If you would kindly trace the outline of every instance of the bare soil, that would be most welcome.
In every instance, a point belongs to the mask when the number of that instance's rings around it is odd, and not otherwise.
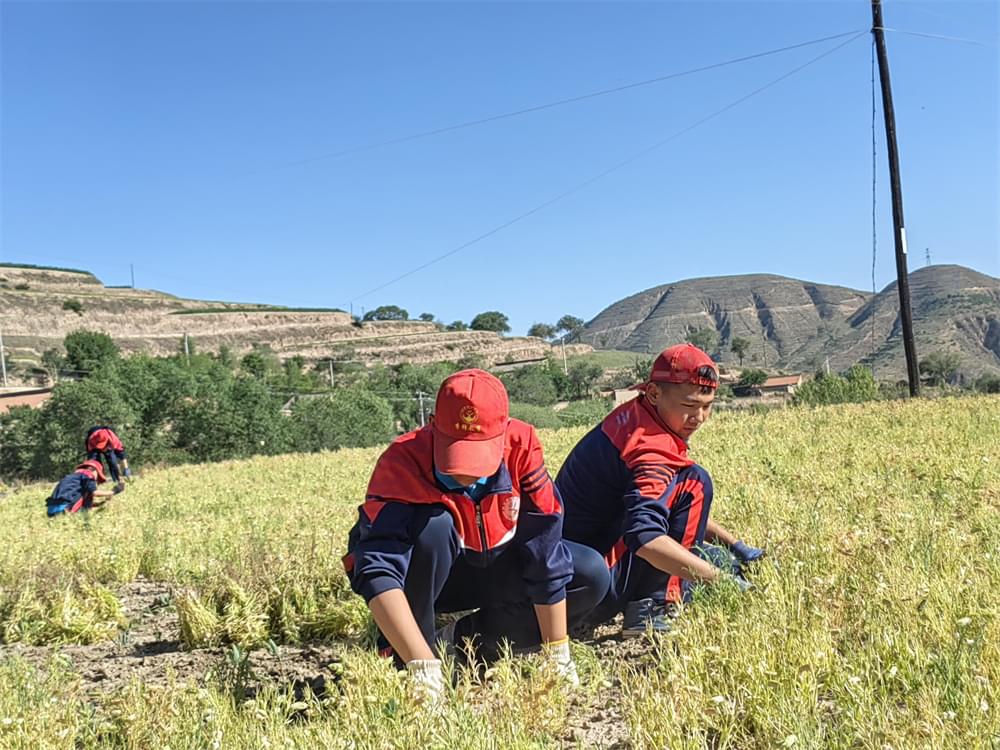
[[[118,639],[89,645],[29,646],[18,644],[0,644],[0,659],[19,657],[44,671],[55,654],[63,657],[80,677],[85,691],[93,694],[110,693],[138,680],[147,685],[164,685],[170,682],[203,684],[223,677],[232,664],[224,647],[186,649],[177,638],[179,627],[170,584],[139,579],[120,588],[117,593],[131,626]],[[254,650],[248,655],[249,675],[240,685],[250,699],[266,684],[291,689],[298,701],[309,691],[321,698],[333,688],[341,673],[338,647],[325,642]],[[569,726],[561,741],[564,747],[601,748],[608,750],[625,750],[631,747],[621,709],[621,686],[609,668],[609,678],[594,694],[579,693],[570,711]],[[591,632],[576,633],[574,638],[593,647],[602,664],[611,666],[626,660],[639,668],[656,663],[655,647],[646,637],[626,640],[620,638],[620,618]]]

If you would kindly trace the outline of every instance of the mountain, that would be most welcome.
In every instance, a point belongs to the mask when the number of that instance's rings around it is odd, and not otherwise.
[[[0,265],[0,328],[8,357],[25,370],[38,363],[44,350],[60,347],[65,334],[80,328],[108,333],[124,352],[145,352],[159,356],[179,352],[186,333],[198,351],[216,351],[223,345],[239,356],[256,344],[268,344],[282,359],[300,355],[311,361],[326,358],[371,364],[378,362],[386,364],[456,361],[469,356],[479,358],[487,365],[540,358],[552,353],[552,346],[538,338],[506,337],[487,331],[442,331],[435,323],[415,321],[384,321],[355,324],[348,313],[337,310],[299,310],[274,306],[184,299],[157,291],[105,286],[93,275],[83,271],[4,265]]]
[[[596,347],[655,353],[701,327],[715,331],[721,344],[717,353],[721,362],[736,363],[738,359],[728,346],[736,336],[751,341],[744,363],[789,371],[813,371],[829,360],[831,369],[841,371],[856,363],[874,364],[877,377],[888,379],[906,377],[896,282],[876,294],[773,275],[758,274],[692,279],[654,287],[610,305],[587,324],[576,339]],[[925,266],[909,276],[918,357],[937,351],[955,351],[961,356],[962,371],[969,376],[1000,369],[1000,280],[958,265]]]

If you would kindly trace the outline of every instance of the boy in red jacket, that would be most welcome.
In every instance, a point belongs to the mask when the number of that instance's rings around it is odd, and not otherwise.
[[[520,648],[542,645],[562,675],[573,683],[578,678],[569,651],[567,621],[582,618],[605,596],[611,579],[599,554],[584,546],[562,540],[562,504],[544,464],[542,449],[532,426],[508,417],[508,399],[503,383],[487,372],[477,369],[460,371],[446,379],[438,392],[432,424],[399,437],[378,460],[349,540],[345,564],[354,590],[365,598],[381,634],[380,644],[411,672],[419,693],[439,696],[443,690],[440,663],[433,649],[437,640],[461,646],[468,638],[487,659],[497,655],[503,639]],[[435,634],[435,613],[475,610],[442,634]]]
[[[98,484],[107,481],[102,466],[98,461],[88,460],[77,466],[73,473],[66,476],[59,482],[46,502],[48,517],[74,513],[102,507],[108,498],[121,491],[118,487],[111,491],[98,489]]]
[[[644,633],[649,626],[658,631],[669,630],[668,607],[689,599],[692,583],[714,583],[729,573],[742,590],[751,586],[742,576],[742,566],[764,557],[764,551],[747,544],[709,518],[714,489],[708,472],[688,456],[688,440],[709,417],[719,380],[715,364],[706,353],[690,344],[682,344],[665,349],[655,360],[648,380],[637,387],[642,394],[617,408],[575,445],[559,472],[556,483],[565,504],[564,538],[590,546],[604,555],[612,577],[611,591],[589,619],[596,624],[624,611],[623,634],[627,637]]]

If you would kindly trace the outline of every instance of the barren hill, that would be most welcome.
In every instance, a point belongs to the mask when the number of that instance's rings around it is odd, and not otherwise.
[[[301,355],[308,359],[333,358],[385,364],[455,361],[469,355],[479,356],[487,364],[545,357],[552,348],[539,338],[505,338],[489,331],[444,332],[433,323],[412,321],[354,323],[347,312],[332,310],[298,310],[271,306],[184,299],[155,291],[104,286],[93,274],[77,271],[10,266],[0,266],[0,326],[10,358],[28,364],[37,363],[45,349],[58,348],[67,333],[80,328],[103,331],[111,336],[125,353],[142,351],[157,355],[176,353],[186,333],[199,351],[217,351],[223,344],[237,354],[250,350],[254,344],[267,344],[282,357]]]
[[[802,281],[775,275],[747,275],[693,279],[655,287],[612,304],[586,325],[578,339],[598,347],[654,353],[700,328],[710,328],[718,334],[720,360],[730,362],[738,360],[728,347],[736,336],[751,340],[747,362],[788,370],[813,370],[829,359],[831,369],[843,370],[859,362],[873,362],[880,378],[905,377],[905,370],[895,281],[874,297],[868,292]],[[910,282],[917,350],[922,356],[933,351],[957,351],[962,359],[962,370],[971,375],[1000,369],[1000,280],[961,266],[930,266],[911,273]]]

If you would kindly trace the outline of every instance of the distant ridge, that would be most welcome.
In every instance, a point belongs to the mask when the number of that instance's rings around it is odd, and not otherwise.
[[[751,341],[743,364],[792,371],[812,371],[828,363],[838,372],[858,363],[873,364],[878,378],[906,377],[895,281],[877,294],[767,274],[696,278],[662,285],[635,294],[612,304],[587,323],[576,340],[598,347],[655,353],[700,328],[710,328],[718,334],[717,358],[726,364],[739,362],[728,346],[737,336]],[[917,350],[921,357],[934,351],[955,351],[961,356],[963,372],[969,375],[1000,370],[1000,280],[960,265],[941,265],[922,268],[909,274]]]

